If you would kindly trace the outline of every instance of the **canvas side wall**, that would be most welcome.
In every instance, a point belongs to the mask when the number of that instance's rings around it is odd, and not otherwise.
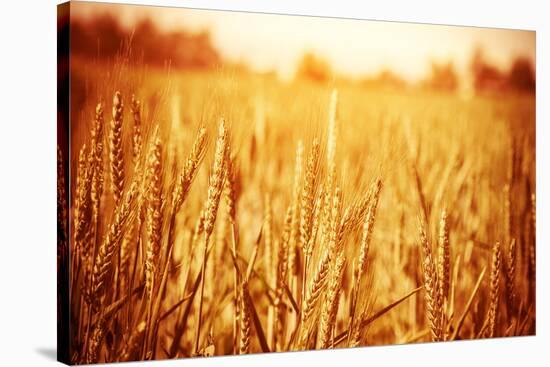
[[[70,155],[69,138],[69,108],[70,104],[69,97],[70,93],[69,62],[70,16],[70,2],[58,5],[57,12],[57,135],[57,360],[70,365],[70,330],[69,269],[69,188],[70,177],[69,170],[69,159]]]

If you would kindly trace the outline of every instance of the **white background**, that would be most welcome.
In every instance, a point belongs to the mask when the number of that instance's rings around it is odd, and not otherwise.
[[[56,0],[24,1],[3,2],[0,14],[0,231],[0,365],[10,366],[19,365],[36,366],[55,364],[56,342],[56,201],[55,197],[56,163]],[[549,158],[548,141],[550,46],[549,14],[544,1],[422,1],[313,1],[263,0],[217,1],[135,0],[144,4],[185,6],[203,8],[242,10],[293,14],[333,16],[354,18],[529,29],[537,30],[537,272],[537,336],[496,340],[365,348],[346,350],[280,354],[142,363],[132,365],[163,366],[302,366],[307,364],[324,365],[395,365],[456,366],[489,364],[503,366],[548,365],[550,340],[548,280],[549,276],[546,217],[549,209],[548,196],[542,188],[548,187],[548,175],[544,169]]]

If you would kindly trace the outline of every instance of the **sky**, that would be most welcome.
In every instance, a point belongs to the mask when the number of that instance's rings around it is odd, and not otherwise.
[[[386,69],[393,70],[410,82],[419,81],[426,75],[432,61],[443,62],[452,61],[458,72],[465,75],[474,49],[479,46],[483,48],[486,59],[502,69],[507,69],[516,56],[526,56],[535,62],[535,32],[529,31],[391,22],[234,12],[98,3],[72,2],[71,17],[88,17],[107,12],[114,12],[123,25],[130,29],[143,18],[150,17],[160,29],[167,31],[182,30],[197,32],[208,30],[215,48],[228,60],[244,63],[259,72],[275,70],[282,78],[291,77],[303,53],[310,51],[328,60],[337,72],[354,77],[374,74]]]

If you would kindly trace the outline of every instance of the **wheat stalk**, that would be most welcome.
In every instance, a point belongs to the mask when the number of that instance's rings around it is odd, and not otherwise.
[[[503,229],[504,233],[504,243],[509,244],[511,241],[513,236],[512,231],[513,226],[512,217],[511,191],[511,187],[510,184],[505,184],[503,188],[503,217],[504,221],[503,225],[504,225]]]
[[[236,210],[238,197],[240,193],[239,174],[236,167],[235,161],[235,157],[231,157],[230,153],[230,149],[227,149],[226,165],[227,165],[223,191],[225,205],[227,212],[226,214],[229,220],[230,227],[231,245],[232,256],[236,259],[237,257],[237,246],[235,238],[236,222]],[[239,278],[238,270],[234,265],[233,270],[233,282],[234,286],[233,297],[234,314],[233,325],[233,351],[236,355],[238,351],[238,331],[240,320]]]
[[[264,261],[265,271],[267,275],[270,285],[274,286],[275,277],[273,277],[274,261],[273,226],[273,213],[271,205],[271,199],[267,193],[264,200],[265,203],[264,208],[264,224],[263,229],[264,251]]]
[[[331,93],[329,108],[328,130],[327,139],[327,166],[328,170],[327,185],[327,190],[330,196],[333,190],[336,173],[336,158],[337,136],[337,112],[338,92],[335,88]]]
[[[297,276],[299,269],[297,252],[300,239],[300,195],[302,182],[303,166],[303,159],[304,149],[303,142],[299,140],[296,148],[296,152],[293,183],[292,196],[292,216],[289,249],[289,272],[291,276]]]

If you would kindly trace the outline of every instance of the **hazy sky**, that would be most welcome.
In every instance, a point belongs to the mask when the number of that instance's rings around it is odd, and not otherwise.
[[[118,20],[131,29],[140,19],[150,16],[161,29],[169,31],[179,29],[198,31],[208,29],[211,33],[213,43],[223,56],[234,61],[243,61],[259,71],[275,70],[284,77],[292,75],[296,65],[304,51],[312,51],[330,61],[335,70],[354,76],[375,73],[385,68],[396,71],[409,81],[419,80],[427,73],[430,60],[441,61],[452,60],[461,74],[466,70],[474,48],[478,45],[484,48],[487,58],[501,68],[507,68],[514,56],[523,55],[535,60],[535,32],[527,31],[433,25],[311,17],[183,9],[176,8],[72,2],[71,15],[88,17],[108,11],[116,12]]]

